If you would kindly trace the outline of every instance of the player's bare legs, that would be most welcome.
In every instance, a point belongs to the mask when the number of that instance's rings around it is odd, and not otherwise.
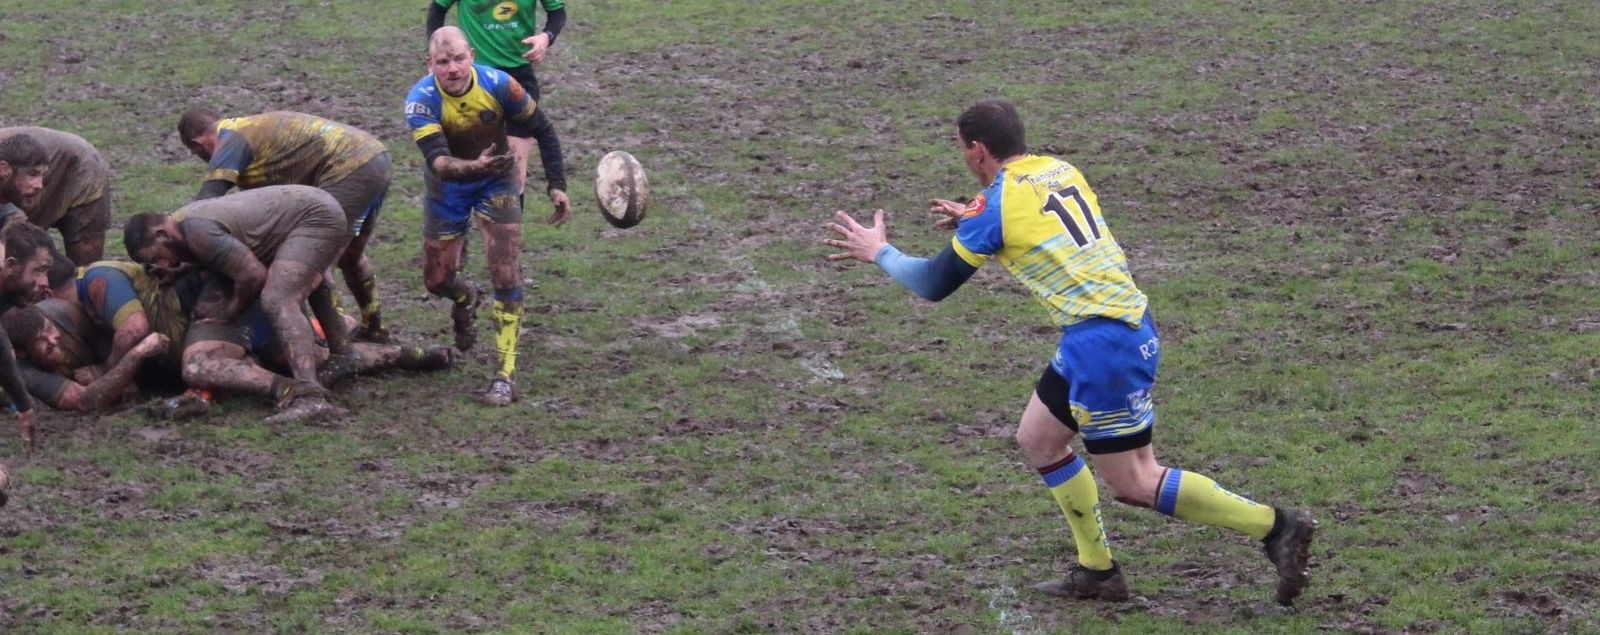
[[[1092,473],[1081,457],[1074,453],[1069,445],[1077,433],[1056,418],[1036,393],[1031,396],[1017,429],[1016,438],[1032,467],[1039,471],[1066,518],[1076,543],[1079,560],[1063,579],[1036,585],[1036,589],[1047,594],[1085,599],[1126,600],[1129,596],[1127,583],[1111,554],[1103,525],[1098,494]]]
[[[316,377],[317,365],[316,342],[311,328],[300,309],[300,303],[308,299],[323,280],[323,272],[315,270],[311,266],[281,257],[270,264],[266,283],[261,292],[261,304],[271,319],[275,331],[288,356],[288,362],[293,378],[321,389]],[[343,321],[335,319],[332,325],[324,323],[325,328],[331,327],[343,332]]]
[[[321,325],[329,352],[335,355],[346,355],[349,351],[349,329],[342,315],[335,304],[336,296],[330,284],[331,276],[325,273],[322,277],[322,282],[316,286],[308,297],[308,301],[314,315]]]
[[[1147,445],[1129,450],[1092,455],[1093,465],[1119,502],[1152,509],[1181,520],[1232,529],[1262,541],[1267,557],[1275,565],[1279,578],[1276,597],[1279,604],[1291,604],[1308,582],[1309,548],[1316,524],[1305,510],[1277,509],[1248,500],[1227,490],[1203,475],[1161,465],[1155,458],[1152,446]],[[1127,599],[1126,582],[1112,557],[1101,520],[1098,492],[1089,466],[1071,451],[1070,443],[1078,434],[1056,418],[1035,393],[1026,408],[1016,436],[1031,465],[1040,472],[1067,519],[1078,548],[1079,562],[1063,579],[1038,585],[1034,588],[1050,595],[1116,600]]]
[[[496,347],[500,365],[495,378],[485,396],[486,401],[494,405],[506,405],[515,399],[514,375],[523,305],[519,256],[523,229],[519,223],[490,223],[480,218],[479,229],[484,239],[487,259],[494,290],[493,314],[496,326]]]
[[[457,350],[468,351],[475,345],[476,337],[474,322],[480,295],[476,287],[460,279],[458,275],[465,241],[464,237],[440,238],[425,237],[423,241],[423,275],[425,287],[431,294],[453,301],[452,318]]]
[[[382,324],[381,314],[377,300],[375,276],[370,258],[364,253],[371,236],[370,231],[364,226],[363,232],[354,237],[342,255],[338,264],[362,318],[362,323],[357,327],[362,339],[370,341],[383,341],[387,339],[387,333]]]

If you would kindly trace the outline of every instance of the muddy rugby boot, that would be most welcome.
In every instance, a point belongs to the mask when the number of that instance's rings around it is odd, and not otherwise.
[[[456,358],[455,351],[449,347],[440,345],[436,345],[425,348],[405,347],[395,364],[403,370],[414,371],[433,371],[447,369],[454,365]]]
[[[1130,594],[1126,581],[1118,565],[1114,563],[1112,569],[1105,571],[1095,571],[1075,563],[1064,578],[1039,584],[1034,587],[1036,591],[1052,596],[1079,599],[1096,599],[1115,602],[1127,601]]]
[[[324,386],[333,386],[355,378],[363,369],[363,363],[359,356],[354,353],[331,355],[317,372],[317,380]]]
[[[509,379],[502,377],[496,377],[483,398],[487,404],[497,406],[505,406],[510,404],[516,399],[514,383]]]
[[[191,389],[180,395],[157,401],[150,409],[150,414],[157,418],[165,420],[180,420],[193,418],[205,415],[209,411],[210,401],[209,395],[202,391]]]
[[[470,350],[476,343],[475,317],[483,295],[480,290],[474,283],[467,283],[469,297],[466,303],[457,303],[452,306],[451,315],[455,339],[455,345],[458,350],[465,352]]]
[[[1263,541],[1263,549],[1266,556],[1276,567],[1279,579],[1276,591],[1276,601],[1281,605],[1289,607],[1309,582],[1309,563],[1310,547],[1317,524],[1308,511],[1296,509],[1290,510],[1278,509],[1276,521],[1272,530]]]
[[[390,333],[387,329],[380,326],[374,327],[367,325],[360,325],[350,331],[350,340],[357,341],[382,344],[388,343],[390,339]]]
[[[277,401],[275,414],[267,417],[265,421],[270,424],[279,424],[301,422],[307,422],[341,414],[342,410],[328,401],[326,389],[306,382],[295,381],[283,397]]]

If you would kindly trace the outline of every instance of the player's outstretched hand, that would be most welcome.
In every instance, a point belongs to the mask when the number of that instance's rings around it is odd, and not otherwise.
[[[862,226],[847,213],[841,210],[834,212],[834,223],[830,224],[830,229],[844,238],[828,239],[823,241],[825,245],[845,250],[827,256],[829,260],[853,259],[869,263],[874,262],[879,251],[887,242],[887,236],[884,209],[874,210],[874,226],[868,227]]]
[[[937,216],[933,227],[943,230],[955,230],[966,206],[958,202],[940,199],[934,199],[929,202],[928,212]]]
[[[496,147],[492,145],[483,150],[477,160],[481,170],[481,174],[489,175],[502,173],[511,168],[515,161],[514,155],[508,151],[503,154],[495,154]]]
[[[560,226],[569,220],[571,213],[570,200],[566,193],[561,190],[553,189],[549,191],[549,195],[554,207],[554,211],[547,221],[549,225]]]
[[[522,57],[531,63],[541,63],[549,49],[550,37],[548,33],[540,33],[520,41],[525,45],[531,47]]]

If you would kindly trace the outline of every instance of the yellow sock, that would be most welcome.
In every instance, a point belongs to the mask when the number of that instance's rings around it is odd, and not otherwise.
[[[497,328],[496,335],[496,344],[500,360],[499,374],[507,379],[511,378],[515,368],[520,327],[523,308],[520,303],[511,304],[497,300],[493,304],[492,314]]]
[[[1247,499],[1223,488],[1210,478],[1200,474],[1169,468],[1161,481],[1157,494],[1155,508],[1161,513],[1186,521],[1231,529],[1260,540],[1270,532],[1275,520],[1274,508]]]
[[[1103,523],[1096,484],[1091,471],[1081,457],[1070,453],[1067,458],[1051,466],[1038,469],[1048,488],[1066,517],[1076,543],[1080,564],[1088,569],[1104,571],[1113,568],[1113,560]]]

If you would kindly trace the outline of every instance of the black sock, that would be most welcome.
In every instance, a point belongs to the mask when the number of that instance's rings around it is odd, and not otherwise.
[[[1284,523],[1284,513],[1279,509],[1274,506],[1274,522],[1272,527],[1268,534],[1262,540],[1263,543],[1269,544],[1275,540],[1282,530]]]

